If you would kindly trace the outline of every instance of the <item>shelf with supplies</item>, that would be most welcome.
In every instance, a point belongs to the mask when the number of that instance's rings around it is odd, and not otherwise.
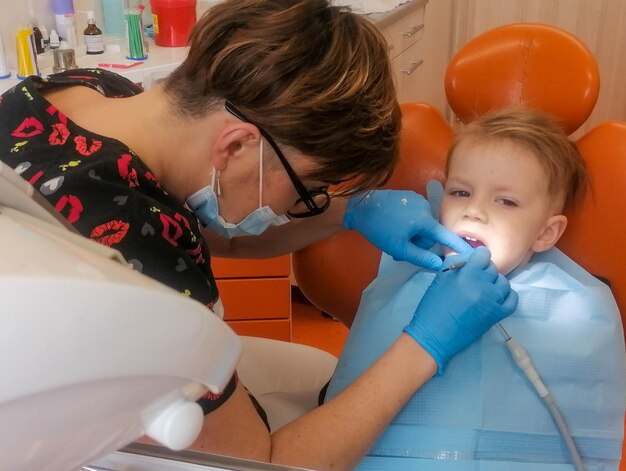
[[[142,83],[148,88],[151,84],[165,77],[174,70],[187,55],[189,47],[165,47],[157,46],[152,40],[148,41],[148,58],[142,61],[138,61],[126,59],[125,54],[122,49],[121,40],[116,38],[108,38],[104,54],[86,55],[84,46],[76,48],[76,63],[79,68],[92,68],[99,67],[119,74],[136,83]],[[38,56],[40,75],[47,76],[53,73],[52,67],[53,63],[52,50]],[[10,78],[0,80],[0,94],[19,83],[22,80],[17,78],[15,70],[10,70],[12,74]],[[99,64],[108,64],[103,67]]]

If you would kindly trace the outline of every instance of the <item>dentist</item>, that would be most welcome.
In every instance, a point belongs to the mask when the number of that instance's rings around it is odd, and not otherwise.
[[[395,257],[437,270],[442,261],[427,249],[437,242],[461,253],[469,247],[431,218],[428,202],[411,192],[372,191],[389,177],[398,159],[399,113],[384,38],[367,19],[322,0],[229,0],[212,8],[200,19],[191,35],[188,57],[165,82],[145,92],[122,77],[102,70],[72,70],[46,78],[30,77],[0,97],[0,158],[28,181],[85,236],[119,250],[133,268],[220,312],[219,296],[210,266],[210,256],[260,258],[286,254],[347,228],[359,231],[371,242]],[[436,373],[441,373],[445,362],[514,310],[517,301],[506,280],[497,274],[486,249],[476,249],[460,270],[439,272],[409,324],[390,349],[349,388],[329,402],[270,434],[242,384],[235,377],[220,397],[209,395],[199,400],[206,414],[205,426],[195,448],[215,453],[319,469],[352,469],[409,397]]]

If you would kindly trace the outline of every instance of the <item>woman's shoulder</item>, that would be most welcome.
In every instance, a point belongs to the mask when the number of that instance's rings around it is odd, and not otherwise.
[[[81,85],[97,91],[107,97],[129,97],[140,93],[143,91],[142,87],[134,83],[126,78],[112,72],[102,69],[94,68],[92,69],[74,69],[51,75],[47,77],[41,77],[33,76],[28,79],[37,89],[42,90],[75,85]]]

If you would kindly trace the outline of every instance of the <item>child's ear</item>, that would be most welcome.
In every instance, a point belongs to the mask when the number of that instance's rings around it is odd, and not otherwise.
[[[531,248],[534,252],[543,252],[553,247],[561,237],[567,225],[567,217],[563,215],[550,216],[546,222],[543,229],[533,244]]]

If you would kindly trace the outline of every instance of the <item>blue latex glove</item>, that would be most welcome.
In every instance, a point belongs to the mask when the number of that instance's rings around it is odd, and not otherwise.
[[[471,246],[436,221],[431,214],[431,207],[427,200],[415,192],[400,190],[377,190],[349,199],[343,222],[344,228],[358,231],[371,243],[399,261],[407,261],[425,268],[435,270],[440,268],[442,264],[441,258],[428,250],[438,243],[460,253],[471,251]]]
[[[513,313],[517,305],[518,298],[505,277],[497,273],[495,266],[490,261],[490,251],[485,247],[478,247],[468,258],[464,266],[455,270],[443,271],[438,273],[424,295],[410,323],[403,330],[419,343],[435,360],[438,365],[438,375],[442,373],[448,361],[455,355],[477,340],[496,323]]]

